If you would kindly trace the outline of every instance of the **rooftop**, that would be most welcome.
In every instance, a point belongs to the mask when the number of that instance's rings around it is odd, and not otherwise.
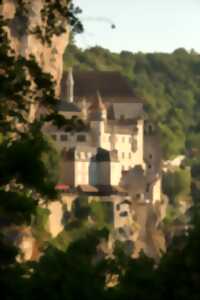
[[[118,72],[112,71],[113,72],[107,71],[75,71],[73,75],[74,79],[74,93],[75,101],[79,101],[85,97],[89,100],[93,101],[96,96],[97,91],[99,91],[104,100],[110,102],[110,101],[119,102],[123,102],[122,98],[126,98],[126,102],[141,102],[136,96],[131,87],[127,79]],[[61,86],[62,96],[66,98],[67,92],[67,71],[63,75]]]
[[[66,100],[61,100],[57,105],[57,109],[58,111],[67,112],[81,112],[80,108],[75,104],[71,102],[67,102]]]

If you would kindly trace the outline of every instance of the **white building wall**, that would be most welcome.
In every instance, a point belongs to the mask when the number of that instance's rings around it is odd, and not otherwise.
[[[75,186],[82,185],[88,185],[89,183],[89,162],[87,161],[83,161],[77,160],[75,163]]]
[[[143,132],[144,128],[144,124],[143,120],[138,120],[137,126],[138,130],[138,132],[133,135],[130,131],[130,134],[115,134],[116,141],[115,144],[115,149],[118,150],[118,158],[121,164],[122,171],[123,170],[128,170],[136,165],[140,164],[143,165],[143,149],[144,145],[143,140],[144,136]],[[112,149],[111,138],[111,134],[109,133],[104,133],[102,138],[101,139],[101,147],[109,151],[113,150]],[[136,140],[137,148],[133,150],[132,141],[134,139]]]
[[[104,139],[104,135],[105,127],[104,121],[92,121],[91,124],[93,139],[93,143],[94,143],[96,147],[100,147],[103,148]]]
[[[79,146],[89,146],[87,145],[91,143],[91,135],[86,132],[79,132],[73,133],[61,131],[60,130],[55,132],[53,131],[48,133],[52,138],[55,142],[55,145],[58,150],[60,150],[64,148],[67,150],[74,147]],[[84,136],[85,137],[85,141],[78,141],[78,137],[80,136]],[[62,140],[62,136],[63,138],[65,135],[66,140]]]
[[[121,164],[118,162],[110,162],[110,166],[111,170],[110,175],[110,185],[116,186],[120,183],[121,177],[121,171],[122,173]]]

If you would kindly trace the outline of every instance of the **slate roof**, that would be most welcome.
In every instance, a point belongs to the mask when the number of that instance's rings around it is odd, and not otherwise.
[[[57,106],[57,110],[59,111],[66,112],[81,112],[80,108],[74,103],[70,102],[67,102],[66,100],[63,100],[59,101],[59,102]]]
[[[131,86],[126,78],[122,76],[119,72],[101,71],[73,71],[74,83],[74,93],[75,101],[79,101],[85,97],[90,101],[94,101],[93,100],[96,96],[97,91],[99,91],[104,101],[109,102],[123,102],[124,97],[127,102],[141,102],[136,96],[133,91]],[[67,92],[67,73],[64,73],[61,85],[62,97],[66,98]]]
[[[101,148],[98,148],[97,153],[93,158],[93,160],[94,160],[98,162],[114,161],[118,161],[117,151],[113,150],[114,151],[109,151],[105,149]]]
[[[97,195],[105,196],[112,195],[122,194],[123,195],[127,195],[127,191],[123,189],[122,188],[117,186],[103,185],[94,186],[90,185],[79,185],[77,189],[78,189],[78,191],[86,194]]]

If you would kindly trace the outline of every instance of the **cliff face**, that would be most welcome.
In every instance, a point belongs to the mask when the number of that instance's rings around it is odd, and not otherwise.
[[[41,10],[44,4],[44,0],[27,0],[27,10],[25,15],[18,13],[20,10],[17,0],[2,0],[0,6],[0,13],[5,19],[9,19],[8,27],[6,29],[10,40],[10,44],[16,55],[21,55],[27,58],[32,54],[44,72],[51,74],[55,82],[55,92],[56,96],[60,96],[60,83],[63,72],[63,54],[68,43],[69,39],[69,27],[67,21],[63,21],[63,24],[66,28],[66,32],[58,36],[53,36],[51,40],[51,45],[42,43],[42,42],[35,34],[31,34],[31,30],[37,26],[44,25],[41,16]],[[24,260],[37,259],[39,256],[39,248],[37,245],[37,241],[33,236],[31,228],[28,227],[24,229],[18,228],[15,230],[22,235],[21,240],[15,242],[22,249],[23,258],[18,258]],[[30,112],[30,120],[34,119],[36,106],[33,105]],[[57,224],[60,220],[58,218]]]
[[[67,31],[59,36],[53,36],[51,40],[51,46],[42,43],[40,39],[35,35],[29,33],[33,28],[38,25],[42,25],[43,23],[40,12],[44,4],[44,0],[40,0],[32,1],[27,5],[27,12],[26,17],[16,14],[17,9],[20,9],[15,0],[3,0],[0,7],[0,11],[3,16],[11,20],[9,23],[8,33],[11,43],[12,48],[15,50],[16,54],[20,54],[26,57],[26,58],[30,55],[34,55],[37,61],[44,71],[50,73],[53,77],[56,83],[56,95],[58,96],[60,93],[60,83],[63,71],[63,56],[64,52],[69,40],[69,27],[66,20],[63,26],[66,26]]]

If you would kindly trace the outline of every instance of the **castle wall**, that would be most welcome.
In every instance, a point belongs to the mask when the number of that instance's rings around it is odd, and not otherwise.
[[[122,173],[121,164],[118,162],[112,162],[111,160],[110,165],[110,170],[111,168],[110,175],[110,185],[117,186],[119,185],[121,178],[121,173],[122,175],[121,171]]]
[[[88,185],[90,180],[89,177],[89,161],[81,161],[77,160],[76,162],[75,160],[75,175],[74,186],[83,185]]]
[[[105,126],[104,121],[92,121],[91,124],[91,133],[93,138],[93,142],[92,140],[94,146],[104,148],[104,138]],[[107,149],[106,147],[105,149]]]
[[[89,143],[90,145],[91,139],[91,138],[89,134],[85,132],[74,132],[74,133],[62,131],[58,131],[52,130],[54,131],[48,131],[48,134],[54,139],[56,143],[55,144],[58,150],[60,150],[64,148],[68,149],[73,148],[78,146],[82,146],[87,147]],[[80,136],[84,136],[85,137],[85,141],[78,141],[78,139]],[[64,136],[66,137],[66,140],[62,140],[63,135]]]

